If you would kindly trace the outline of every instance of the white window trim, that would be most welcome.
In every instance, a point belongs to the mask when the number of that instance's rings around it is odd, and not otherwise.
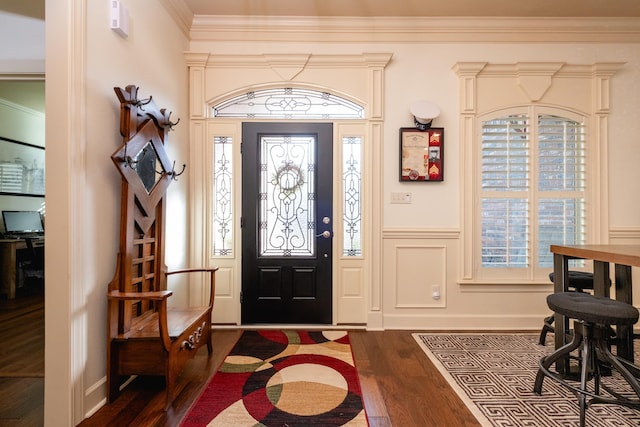
[[[585,65],[539,62],[534,63],[492,64],[484,62],[459,62],[452,67],[459,77],[460,111],[460,158],[462,175],[461,184],[461,256],[459,283],[488,284],[541,283],[543,278],[534,276],[532,268],[527,277],[516,277],[506,276],[489,280],[481,278],[478,271],[479,243],[475,242],[479,225],[476,187],[475,183],[479,174],[477,158],[480,145],[480,117],[497,110],[523,105],[523,94],[529,104],[538,103],[566,110],[573,110],[592,119],[587,123],[589,130],[588,150],[590,162],[587,179],[589,183],[587,199],[600,203],[589,203],[587,215],[591,219],[587,233],[591,243],[606,243],[608,238],[608,125],[610,106],[610,80],[624,63],[598,63]],[[493,85],[501,86],[500,97],[492,96],[487,87]],[[584,96],[574,96],[576,87],[580,87]],[[562,105],[553,102],[559,95],[563,100]]]

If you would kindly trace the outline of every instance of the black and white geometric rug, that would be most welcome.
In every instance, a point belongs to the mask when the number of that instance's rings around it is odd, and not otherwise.
[[[448,334],[414,333],[414,338],[423,350],[482,425],[487,427],[552,426],[579,426],[579,408],[577,399],[573,393],[556,382],[546,378],[540,396],[532,392],[540,357],[553,351],[553,335],[548,335],[546,347],[538,345],[538,335],[496,334]],[[640,411],[616,405],[595,404],[587,409],[586,426],[640,426]],[[625,388],[623,380],[615,374],[606,379],[615,387]]]

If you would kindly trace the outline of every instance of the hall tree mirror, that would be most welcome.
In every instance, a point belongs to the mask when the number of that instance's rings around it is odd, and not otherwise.
[[[0,220],[0,338],[5,350],[0,357],[0,370],[3,380],[0,384],[0,396],[8,396],[4,405],[0,405],[0,425],[4,425],[4,420],[17,420],[24,425],[42,425],[44,417],[44,227],[45,209],[44,186],[45,120],[45,89],[44,76],[40,75],[36,80],[4,80],[0,76],[0,134],[1,142],[18,149],[16,155],[11,155],[4,149],[0,155],[0,182],[5,183],[0,190],[0,212],[5,211],[5,218]],[[38,220],[42,222],[38,231]]]
[[[153,146],[151,143],[147,143],[142,150],[133,156],[133,159],[128,161],[128,163],[136,172],[143,184],[148,195],[162,175],[163,172],[167,172],[162,167],[161,163]]]

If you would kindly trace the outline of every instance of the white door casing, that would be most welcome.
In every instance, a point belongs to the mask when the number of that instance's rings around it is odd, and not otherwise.
[[[190,247],[191,265],[215,265],[219,267],[213,321],[217,324],[240,324],[241,252],[240,237],[241,123],[249,118],[213,118],[212,106],[243,93],[280,87],[320,90],[346,98],[364,107],[364,117],[360,120],[334,120],[334,147],[340,147],[343,139],[349,137],[362,137],[362,254],[358,256],[343,256],[342,226],[340,219],[344,213],[341,179],[342,151],[334,149],[334,203],[335,233],[333,253],[333,324],[365,325],[370,329],[382,329],[381,273],[382,179],[380,175],[372,172],[382,169],[382,132],[384,88],[384,70],[392,55],[388,53],[367,53],[352,55],[323,55],[301,54],[212,55],[208,53],[187,52],[185,55],[190,75],[190,215],[192,241]],[[234,217],[233,225],[234,241],[230,256],[214,256],[211,225],[213,210],[211,201],[213,192],[213,139],[220,136],[229,137],[233,142],[233,188],[232,193]],[[205,298],[204,287],[194,283],[189,296],[190,303],[197,304]]]

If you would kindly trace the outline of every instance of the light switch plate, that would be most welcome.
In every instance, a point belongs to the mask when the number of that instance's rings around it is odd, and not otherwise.
[[[394,204],[411,204],[412,194],[411,192],[392,192],[391,195],[391,203]]]

